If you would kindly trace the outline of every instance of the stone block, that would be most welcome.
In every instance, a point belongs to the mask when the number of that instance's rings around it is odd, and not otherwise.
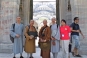
[[[0,44],[0,53],[12,53],[12,49],[13,51],[12,47],[13,48],[12,46],[14,45],[10,44]]]

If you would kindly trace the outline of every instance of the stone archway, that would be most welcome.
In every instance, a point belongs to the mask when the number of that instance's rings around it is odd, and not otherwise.
[[[4,12],[3,7],[5,7],[2,5],[3,6],[0,5],[1,7],[0,8],[1,8],[2,7],[2,9],[0,9],[0,11],[1,12],[2,11],[4,13],[1,13],[0,12],[0,17],[1,21],[0,19],[0,29],[4,30],[0,33],[0,41],[1,39],[0,43],[0,47],[3,47],[1,48],[0,48],[0,52],[6,52],[4,53],[9,52],[9,53],[12,52],[12,44],[9,38],[9,34],[6,33],[9,32],[9,31],[11,24],[15,22],[16,16],[20,15],[21,16],[23,24],[25,25],[29,24],[30,19],[32,19],[33,13],[33,5],[32,7],[33,3],[33,0],[11,0],[13,1],[7,0],[0,0],[1,1],[3,1],[7,3],[7,2],[11,3],[6,5],[4,3],[4,5],[10,7],[12,7],[8,9],[6,7],[5,11],[7,9],[8,11],[6,11],[6,13],[7,14],[3,15],[4,14],[5,10]],[[64,15],[66,14],[66,9],[67,5],[66,7],[66,1],[64,0],[56,0],[56,16],[59,23],[60,21],[61,16],[62,18],[66,18],[65,17]],[[3,28],[5,29],[2,29],[3,25],[5,28],[4,22],[6,25],[6,26],[10,27],[7,29]],[[8,13],[9,10],[10,11],[11,9],[13,9],[13,11],[12,11]],[[10,22],[7,24],[5,23]],[[1,16],[2,14],[3,16],[2,15],[2,19]],[[20,4],[20,8],[19,6]],[[61,8],[61,12],[60,10]],[[20,14],[19,13],[20,11]],[[8,16],[5,16],[6,15]],[[11,20],[8,20],[9,19]],[[1,34],[2,33],[4,34]]]
[[[20,17],[24,17],[22,18],[26,20],[23,20],[25,25],[28,24],[31,19],[33,19],[33,0],[20,0],[23,2],[22,7],[23,5],[22,12],[22,16]],[[60,9],[59,4],[60,3],[59,0],[56,0],[56,16],[58,24],[60,21],[60,10],[59,7]],[[25,6],[26,6],[26,7],[25,8]]]

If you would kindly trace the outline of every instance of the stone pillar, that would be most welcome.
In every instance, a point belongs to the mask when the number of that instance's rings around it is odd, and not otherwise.
[[[24,1],[23,6],[23,21],[24,25],[25,25],[29,24],[30,14],[30,0],[22,0]]]
[[[24,25],[30,24],[29,23],[29,22],[32,18],[33,20],[33,0],[23,0],[23,9],[22,7],[23,11],[23,21]]]
[[[21,17],[22,21],[23,24],[23,8],[24,0],[20,0],[19,11],[19,16]]]
[[[59,0],[56,0],[56,14],[57,24],[60,24],[60,5]]]
[[[67,0],[66,4],[67,2],[67,8],[66,19],[64,20],[66,20],[68,25],[71,25],[72,21],[72,15],[71,4],[71,0]]]
[[[9,33],[10,35],[10,28],[13,23],[16,22],[16,18],[19,14],[19,8],[20,0],[0,0],[0,52],[5,53],[11,53],[12,51],[12,44],[10,40]]]
[[[33,0],[30,0],[30,20],[33,19]]]
[[[68,3],[67,0],[59,0],[60,5],[59,3],[60,7],[60,20],[63,19],[67,20],[65,19],[67,19],[66,16],[68,10],[67,3]]]

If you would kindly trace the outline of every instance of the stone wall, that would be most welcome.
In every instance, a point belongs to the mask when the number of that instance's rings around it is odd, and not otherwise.
[[[0,0],[0,53],[12,53],[12,45],[13,45],[10,40],[9,35],[9,33],[11,25],[12,24],[16,22],[16,17],[19,16],[22,18],[22,23],[25,25],[29,24],[29,22],[30,18],[29,20],[30,16],[29,13],[30,15],[30,0],[20,0],[22,1],[18,0]],[[21,8],[20,7],[20,3],[22,3]],[[25,38],[24,41],[25,43]]]
[[[9,38],[9,33],[11,25],[12,24],[16,21],[16,18],[19,14],[19,7],[20,1],[18,0],[0,0],[0,52],[11,52],[12,50],[12,44]]]
[[[83,33],[85,37],[85,39],[82,38],[82,36],[80,36],[81,48],[80,53],[82,54],[86,54],[87,56],[87,30],[86,32],[87,28],[87,2],[86,4],[87,0],[71,0],[71,4],[72,12],[72,21],[73,23],[73,18],[77,16],[78,18],[79,16],[79,24]]]
[[[68,11],[68,0],[59,0],[59,4],[60,8],[59,7],[60,11],[59,9],[60,13],[60,21],[63,19],[65,19],[68,25],[70,25],[72,22],[72,11]]]
[[[70,12],[69,10],[68,12],[68,0],[61,0],[58,2],[60,2],[59,6],[60,4],[60,20],[63,19],[65,19],[66,20],[68,25],[70,25],[73,21],[74,16],[75,17],[79,17],[80,21],[79,20],[79,24],[83,33],[85,37],[85,39],[82,38],[82,36],[80,36],[81,48],[79,52],[81,53],[79,54],[86,54],[87,56],[87,48],[86,50],[87,46],[87,38],[86,40],[87,36],[86,32],[87,34],[86,28],[87,30],[87,2],[86,4],[87,0],[70,0],[71,8]]]

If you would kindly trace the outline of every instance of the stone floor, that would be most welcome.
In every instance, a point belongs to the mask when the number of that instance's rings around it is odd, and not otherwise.
[[[0,58],[12,58],[13,56],[13,54],[10,54],[0,53]],[[36,53],[33,54],[34,58],[41,58],[40,55],[40,49],[38,48],[36,48]],[[60,50],[58,57],[58,58],[62,58],[62,53],[61,55],[62,52]],[[24,58],[27,58],[27,55],[24,51],[23,54]],[[87,55],[82,55],[82,57],[81,58],[87,58]],[[70,53],[70,58],[78,58],[80,57],[73,57]],[[19,58],[20,55],[18,54],[17,53],[16,57]],[[51,58],[52,58],[52,54],[51,53]]]

